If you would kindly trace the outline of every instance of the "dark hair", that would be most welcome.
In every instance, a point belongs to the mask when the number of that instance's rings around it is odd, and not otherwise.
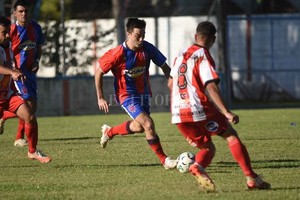
[[[0,25],[4,26],[7,27],[5,26],[10,26],[11,22],[7,17],[1,16],[0,17]]]
[[[16,0],[13,6],[15,11],[17,7],[20,6],[26,7],[30,7],[30,4],[25,0]]]
[[[216,33],[216,28],[214,24],[208,21],[202,21],[204,22],[200,22],[197,27],[196,32],[197,34],[202,35],[208,37],[214,37]]]
[[[145,29],[146,26],[146,22],[143,20],[141,20],[137,18],[130,18],[127,20],[126,27],[126,31],[130,33],[132,32],[134,28]]]

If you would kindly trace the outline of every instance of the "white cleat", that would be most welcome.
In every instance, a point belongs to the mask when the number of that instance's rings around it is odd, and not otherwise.
[[[14,146],[19,147],[21,147],[28,146],[28,142],[24,139],[19,139],[14,142]]]
[[[102,126],[102,134],[100,142],[101,147],[104,148],[105,148],[110,138],[108,137],[107,133],[111,128],[111,127],[105,124]]]
[[[0,119],[0,134],[3,134],[4,130],[4,122],[6,122],[2,119]]]
[[[173,160],[169,157],[166,157],[163,165],[166,170],[172,169],[176,167],[177,165],[177,160]]]

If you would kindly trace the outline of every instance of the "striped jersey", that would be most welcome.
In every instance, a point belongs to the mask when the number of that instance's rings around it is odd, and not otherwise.
[[[12,24],[11,27],[10,36],[12,43],[12,49],[15,56],[16,62],[16,67],[22,71],[26,76],[27,79],[31,79],[35,80],[35,78],[36,74],[31,72],[32,66],[35,61],[37,58],[37,50],[38,50],[37,46],[43,44],[44,42],[44,38],[42,32],[41,26],[39,24],[32,20],[30,20],[29,24],[25,27],[19,25],[18,22]]]
[[[151,61],[158,66],[162,66],[166,61],[166,57],[153,45],[147,41],[143,41],[142,47],[135,51],[128,48],[125,42],[122,44],[106,52],[98,61],[99,66],[103,73],[107,73],[111,70],[114,76],[114,84],[115,94],[118,102],[121,103],[128,97],[136,95],[152,95],[152,94],[149,82],[149,71],[150,61]]]
[[[0,74],[0,104],[4,103],[13,93],[14,92],[12,89],[12,80],[11,75],[8,75]],[[12,67],[11,63],[13,62],[13,54],[11,48],[4,48],[4,47],[0,45],[0,65],[4,66],[8,66],[7,65]]]
[[[185,122],[194,122],[201,121],[206,119],[206,109],[212,105],[205,93],[205,88],[206,84],[212,81],[218,82],[219,78],[215,70],[215,63],[207,49],[195,44],[190,47],[186,49],[179,53],[175,60],[170,74],[173,78],[173,82],[171,98],[171,104],[172,122],[173,124]]]

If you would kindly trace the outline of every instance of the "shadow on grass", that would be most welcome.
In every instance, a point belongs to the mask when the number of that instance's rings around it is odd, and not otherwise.
[[[95,139],[99,139],[99,137],[73,137],[71,138],[60,138],[44,139],[40,139],[40,141],[65,141],[80,140],[86,140]]]
[[[276,168],[296,168],[300,167],[300,160],[292,159],[280,159],[276,160],[255,160],[251,162],[251,163],[255,165],[255,169],[257,169],[262,168],[260,169],[267,168],[273,169]],[[215,168],[222,167],[239,167],[237,163],[235,162],[213,162],[210,167],[217,167]]]

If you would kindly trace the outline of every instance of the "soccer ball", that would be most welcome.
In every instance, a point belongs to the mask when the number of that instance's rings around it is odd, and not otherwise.
[[[177,159],[177,168],[180,173],[185,173],[189,171],[189,167],[195,162],[195,155],[193,153],[189,152],[185,152],[181,154],[180,154]]]

